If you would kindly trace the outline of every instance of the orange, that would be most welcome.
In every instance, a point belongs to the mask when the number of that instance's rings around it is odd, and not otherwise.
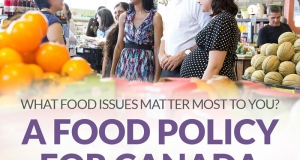
[[[9,37],[7,33],[5,32],[7,31],[0,31],[0,49],[6,47],[8,47],[8,41]]]
[[[39,79],[43,78],[44,74],[44,73],[41,67],[35,64],[29,64],[28,66],[32,71],[34,75],[34,79]]]
[[[9,37],[9,46],[19,52],[28,52],[36,50],[39,46],[42,40],[43,36],[41,29],[38,22],[36,22],[26,21],[21,19],[13,22],[10,25],[6,30]]]
[[[12,63],[21,63],[23,62],[22,58],[20,54],[14,50],[9,48],[2,48],[0,51],[0,70],[3,66],[4,68],[4,65]]]
[[[35,52],[37,51],[33,51],[29,52],[24,52],[19,54],[22,56],[23,60],[23,62],[27,64],[31,64],[35,63]]]
[[[84,59],[80,57],[74,57],[65,63],[62,69],[61,75],[66,76],[68,76],[75,80],[81,80],[86,76],[92,73],[92,70],[88,62]]]
[[[33,22],[37,22],[41,28],[43,37],[45,37],[47,35],[48,25],[48,21],[46,17],[39,11],[28,11],[30,12],[26,12],[21,18],[22,18],[28,21]]]
[[[43,43],[39,48],[36,53],[36,63],[40,66],[41,66],[44,71],[47,72],[55,72],[60,73],[63,66],[70,58],[68,50],[67,50],[66,46],[55,43],[49,42],[45,42],[47,43]]]
[[[9,94],[14,93],[19,90],[21,90],[28,89],[30,86],[33,80],[34,76],[30,68],[26,65],[22,63],[15,63],[13,64],[8,64],[3,67],[0,73],[0,93],[5,94]]]
[[[46,72],[43,74],[43,78],[46,79],[48,79],[53,80],[60,77],[60,75],[58,73],[54,72]]]

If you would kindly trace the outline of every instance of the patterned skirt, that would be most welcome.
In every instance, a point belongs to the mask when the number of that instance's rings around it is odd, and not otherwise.
[[[121,53],[116,69],[115,73],[116,77],[126,79],[130,81],[142,81],[153,82],[154,78],[155,68],[155,59],[154,54],[152,50],[136,49],[129,48],[125,48]]]

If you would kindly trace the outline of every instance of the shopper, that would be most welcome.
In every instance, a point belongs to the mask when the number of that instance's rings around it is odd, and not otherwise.
[[[64,15],[66,15],[67,22],[69,26],[69,30],[73,33],[72,34],[76,35],[76,28],[74,22],[72,18],[72,14],[69,8],[68,4],[64,3]]]
[[[112,14],[111,11],[105,8],[101,9],[100,9],[97,14],[97,20],[99,24],[99,26],[97,32],[97,37],[100,38],[106,38],[106,36],[109,30],[113,26],[114,22],[114,19]]]
[[[61,44],[66,44],[66,41],[63,35],[63,30],[61,21],[56,17],[55,13],[62,10],[63,6],[63,5],[62,1],[58,0],[34,0],[35,2],[35,3],[48,20],[48,27],[47,36],[43,38],[42,43],[50,41],[51,42],[55,42]]]
[[[234,69],[235,59],[236,55],[235,53],[236,47],[238,43],[239,38],[238,29],[237,23],[235,17],[238,11],[238,8],[234,1],[235,0],[213,0],[209,1],[205,0],[198,0],[202,8],[202,12],[210,12],[212,19],[208,25],[196,35],[196,42],[198,47],[189,54],[187,56],[183,62],[180,72],[181,77],[198,77],[207,80],[211,78],[215,75],[221,75],[229,77],[232,80],[236,80]]]
[[[102,72],[102,76],[103,78],[108,77],[110,77],[110,74],[112,63],[114,51],[117,42],[118,36],[119,26],[118,24],[119,20],[119,16],[124,12],[128,10],[129,6],[128,3],[124,2],[121,2],[117,4],[114,9],[115,9],[115,19],[117,23],[112,27],[108,33],[106,38],[106,42],[104,46],[103,55]]]
[[[119,2],[114,8],[115,19],[116,23],[118,23],[120,15],[124,12],[128,10],[129,6],[128,3],[124,2]]]
[[[135,80],[140,81],[156,82],[160,79],[161,70],[158,59],[158,55],[160,43],[160,40],[162,36],[163,28],[162,19],[159,13],[158,14],[154,8],[153,0],[131,0],[131,3],[129,9],[126,13],[122,13],[119,19],[119,34],[117,44],[114,53],[113,62],[111,72],[111,77],[115,77],[127,79],[131,81]]]
[[[281,16],[281,10],[280,6],[272,5],[270,5],[270,12],[268,16],[269,21],[269,25],[267,25],[261,29],[259,30],[258,39],[258,43],[257,41],[258,46],[261,46],[266,43],[278,43],[278,39],[281,34],[285,32],[292,32],[292,31],[288,24],[287,24],[280,22]]]
[[[106,8],[105,6],[101,6],[95,11],[95,15],[94,18],[91,18],[88,23],[86,34],[86,36],[93,37],[97,37],[97,32],[99,24],[97,20],[97,14],[100,9]]]
[[[164,20],[164,34],[161,43],[159,58],[161,67],[163,68],[161,77],[180,77],[180,68],[183,61],[186,56],[186,52],[189,52],[195,48],[196,46],[195,38],[198,32],[205,27],[208,22],[209,24],[210,18],[209,13],[202,13],[200,5],[197,4],[197,0],[173,0],[168,3],[166,10],[166,14]]]

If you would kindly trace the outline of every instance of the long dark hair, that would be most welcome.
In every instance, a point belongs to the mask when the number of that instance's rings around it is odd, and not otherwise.
[[[211,16],[219,15],[218,14],[224,11],[228,12],[234,16],[236,15],[238,11],[238,7],[235,3],[234,0],[212,0],[211,6],[212,8],[213,14],[212,12]]]
[[[105,8],[102,8],[104,9],[100,9],[98,12],[98,15],[101,19],[101,24],[99,24],[99,28],[98,29],[103,31],[111,26],[115,23],[113,16],[110,10]]]
[[[142,0],[143,9],[146,11],[150,11],[150,10],[155,8],[154,5],[154,4],[153,0]],[[133,4],[129,4],[129,11],[133,11],[134,9],[134,5]]]
[[[67,12],[67,18],[68,22],[72,17],[72,14],[70,10],[68,5],[65,3],[64,4],[65,8]]]
[[[114,8],[116,8],[120,6],[126,11],[129,9],[129,4],[125,2],[118,2],[120,3],[116,4]]]

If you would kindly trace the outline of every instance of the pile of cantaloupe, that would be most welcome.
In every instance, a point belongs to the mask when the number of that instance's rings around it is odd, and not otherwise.
[[[261,54],[255,55],[251,60],[251,66],[246,69],[244,73],[244,77],[253,81],[262,82],[269,84],[277,85],[281,85],[291,87],[300,87],[300,41],[294,33],[290,32],[285,32],[280,36],[278,40],[278,44],[272,44],[268,43],[261,46]]]

